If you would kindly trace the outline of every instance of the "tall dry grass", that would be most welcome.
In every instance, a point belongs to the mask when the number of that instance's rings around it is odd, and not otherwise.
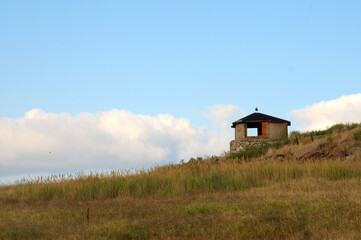
[[[88,175],[55,175],[20,181],[18,185],[11,187],[8,191],[12,194],[0,194],[0,199],[12,199],[16,201],[34,201],[43,200],[50,201],[87,200],[115,198],[119,196],[154,196],[158,197],[173,196],[195,192],[231,191],[248,189],[274,183],[288,181],[293,179],[312,178],[324,178],[332,180],[355,178],[359,179],[361,175],[361,165],[359,161],[348,162],[342,157],[337,157],[339,153],[346,153],[353,147],[361,144],[357,137],[361,127],[357,124],[342,125],[338,124],[325,131],[333,134],[315,136],[314,141],[311,141],[310,134],[300,134],[299,139],[299,144],[295,145],[292,141],[283,141],[284,145],[278,145],[263,147],[255,151],[265,155],[247,162],[241,153],[242,158],[218,157],[192,163],[182,164],[171,164],[163,166],[157,166],[148,170],[132,171],[114,171],[98,173],[92,173]],[[334,158],[330,160],[324,160],[307,158],[308,153],[316,153],[322,152]],[[272,160],[274,156],[283,155],[282,161]],[[248,156],[258,156],[253,152]]]
[[[264,154],[264,148],[253,149],[251,154],[239,154],[244,158],[216,157],[195,162],[175,165],[157,166],[146,171],[129,172],[121,171],[72,175],[55,175],[24,180],[13,186],[0,186],[0,239],[359,239],[361,219],[361,159],[353,158],[352,162],[342,157],[334,157],[330,159],[304,158],[315,152],[324,152],[326,157],[335,156],[335,153],[361,147],[361,129],[357,127],[349,129],[338,126],[333,134],[320,135],[311,140],[309,136],[300,136],[298,146],[291,141],[278,145],[268,146],[268,152]],[[263,156],[245,160],[244,156],[257,156],[260,151]]]
[[[332,161],[326,160],[309,160],[302,162],[293,160],[281,161],[251,161],[223,159],[217,162],[209,160],[179,165],[168,165],[160,167],[155,167],[147,171],[139,171],[133,174],[117,171],[98,173],[92,173],[88,175],[79,175],[68,178],[64,176],[53,176],[25,181],[9,188],[16,193],[5,197],[14,201],[36,201],[40,200],[51,201],[90,200],[115,198],[119,196],[150,196],[161,197],[181,195],[187,193],[243,190],[296,179],[309,178],[322,178],[333,180],[356,178],[361,179],[361,162],[349,162],[338,159]]]

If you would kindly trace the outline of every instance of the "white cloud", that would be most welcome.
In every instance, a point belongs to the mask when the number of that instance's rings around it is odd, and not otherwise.
[[[328,101],[323,101],[306,107],[302,109],[295,110],[290,113],[291,118],[297,123],[302,124],[302,130],[315,130],[324,129],[334,124],[338,123],[342,123],[361,122],[361,93],[357,94],[339,97],[341,98]]]
[[[230,127],[231,121],[241,117],[233,115],[241,113],[237,106],[229,105],[217,105],[210,108],[204,115],[214,123],[215,131],[204,127],[195,127],[188,119],[180,119],[168,114],[160,114],[156,116],[139,115],[123,110],[113,110],[96,114],[82,113],[74,116],[66,113],[57,114],[45,112],[39,109],[34,109],[26,113],[23,118],[15,119],[0,118],[0,177],[18,174],[28,174],[50,172],[70,172],[88,169],[129,168],[138,168],[149,167],[157,163],[178,162],[181,158],[186,160],[192,157],[217,154],[228,150],[232,131]],[[234,116],[233,120],[228,118]]]
[[[245,112],[234,105],[215,105],[208,108],[208,111],[204,112],[203,113],[203,117],[204,116],[211,121],[213,125],[224,133],[231,134],[229,133],[234,132],[230,130],[230,123],[239,119],[245,115]]]

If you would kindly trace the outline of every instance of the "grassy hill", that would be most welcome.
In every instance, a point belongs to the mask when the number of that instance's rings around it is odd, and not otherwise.
[[[154,167],[150,170],[133,173],[118,171],[71,176],[58,175],[30,180],[23,180],[16,185],[0,187],[0,239],[359,239],[361,235],[361,124],[338,124],[326,130],[302,133],[293,131],[289,139],[285,139],[276,144],[250,148],[239,153],[193,160],[187,163]]]

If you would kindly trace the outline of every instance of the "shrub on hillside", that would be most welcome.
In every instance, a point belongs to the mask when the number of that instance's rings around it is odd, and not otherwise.
[[[353,134],[353,138],[356,140],[361,140],[361,129],[360,129]]]
[[[361,126],[361,123],[350,123],[346,124],[340,123],[338,124],[336,124],[326,129],[322,130],[318,130],[303,132],[295,131],[291,132],[290,137],[291,138],[296,136],[299,137],[308,137],[312,135],[313,136],[319,136],[328,135],[336,132],[337,133],[343,132],[343,131],[347,130],[351,130],[356,128],[357,127]]]
[[[351,130],[356,128],[357,127],[361,125],[361,124],[355,123],[350,123],[352,124],[347,124],[346,126],[347,130]]]
[[[229,157],[233,159],[237,158],[240,159],[248,159],[258,157],[265,154],[268,150],[271,145],[269,144],[263,144],[259,146],[251,146],[244,149],[237,153],[231,153]]]

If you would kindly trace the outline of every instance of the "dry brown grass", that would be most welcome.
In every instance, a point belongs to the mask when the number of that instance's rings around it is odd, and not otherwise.
[[[361,160],[355,159],[349,161],[342,157],[330,159],[307,159],[303,157],[323,150],[327,157],[344,150],[346,153],[361,142],[352,137],[357,128],[318,138],[313,142],[306,138],[300,138],[300,145],[291,144],[272,149],[263,157],[249,161],[242,159],[214,158],[194,163],[156,167],[148,171],[139,171],[135,175],[118,171],[107,173],[96,173],[89,176],[79,175],[75,177],[55,176],[24,181],[18,185],[0,187],[0,239],[361,239]],[[287,157],[274,161],[275,157],[282,154]]]
[[[324,179],[306,178],[271,184],[264,186],[241,191],[200,192],[170,197],[121,197],[105,200],[58,202],[49,201],[31,202],[1,202],[0,206],[2,213],[0,220],[0,239],[358,239],[361,234],[361,200],[360,179],[347,179],[335,181]],[[86,217],[88,207],[90,211],[90,218],[88,224]]]
[[[311,155],[315,153],[322,153],[327,156],[324,158],[329,158],[333,159],[339,157],[345,157],[349,154],[351,154],[351,149],[356,146],[361,148],[361,143],[355,140],[353,136],[354,132],[360,131],[360,126],[358,128],[336,132],[332,134],[317,136],[313,136],[314,140],[313,143],[310,136],[298,136],[299,144],[295,144],[295,140],[294,137],[290,139],[290,144],[285,145],[281,148],[270,148],[267,153],[263,157],[267,159],[272,159],[276,156],[285,156],[286,159],[304,159]]]

